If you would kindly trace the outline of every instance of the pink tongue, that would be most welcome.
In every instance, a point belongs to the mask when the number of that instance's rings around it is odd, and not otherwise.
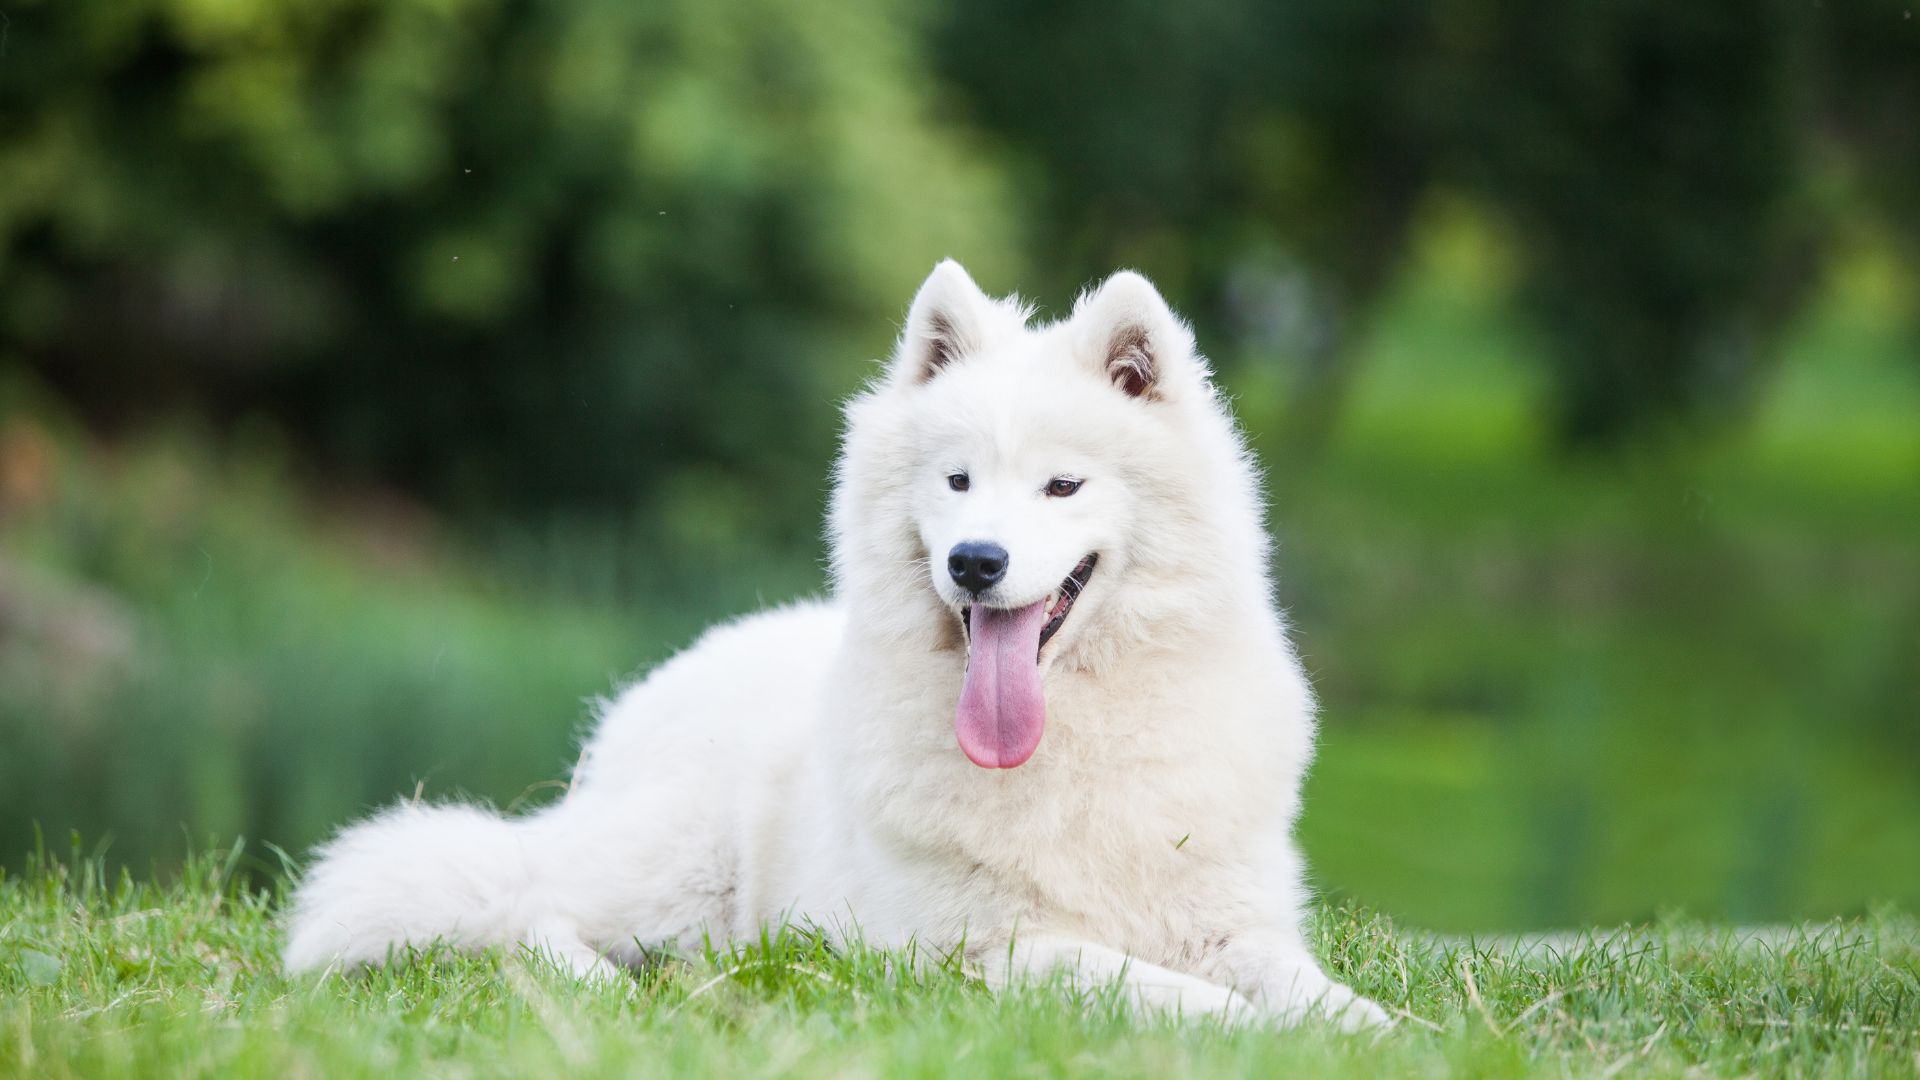
[[[1045,705],[1037,661],[1040,635],[1047,618],[1044,599],[1017,610],[997,610],[975,605],[970,612],[970,655],[956,715],[956,732],[961,748],[972,762],[984,768],[1012,768],[1025,763],[1035,751],[1044,731]]]

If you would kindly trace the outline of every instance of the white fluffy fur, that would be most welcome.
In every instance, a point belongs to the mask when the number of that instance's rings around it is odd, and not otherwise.
[[[986,298],[957,264],[942,263],[921,289],[887,374],[850,403],[830,519],[835,596],[722,625],[606,707],[564,801],[519,819],[468,806],[398,806],[346,830],[322,849],[293,900],[286,965],[294,971],[383,962],[397,945],[533,945],[584,974],[605,974],[649,947],[757,937],[763,925],[801,919],[881,945],[955,946],[990,983],[1059,969],[1089,985],[1121,980],[1141,1007],[1291,1020],[1323,1009],[1347,1027],[1380,1021],[1380,1010],[1324,976],[1302,937],[1303,867],[1291,833],[1313,738],[1313,700],[1271,597],[1262,504],[1250,458],[1187,330],[1143,277],[1122,272],[1082,298],[1066,321],[1033,327],[1019,302]],[[1019,769],[978,769],[956,747],[953,716],[967,658],[958,591],[943,569],[944,553],[959,539],[995,539],[1011,552],[1009,575],[985,601],[1012,607],[1047,595],[1087,552],[1100,554],[1092,581],[1042,656],[1048,722],[1038,753]],[[1048,498],[1041,489],[1060,474],[1085,480],[1072,498]],[[972,479],[964,494],[946,483],[955,470]]]

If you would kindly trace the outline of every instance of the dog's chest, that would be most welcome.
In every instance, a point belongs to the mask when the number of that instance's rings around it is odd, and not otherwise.
[[[900,854],[895,867],[922,879],[914,893],[956,921],[979,927],[982,916],[1093,934],[1126,946],[1173,940],[1207,919],[1226,897],[1244,898],[1273,836],[1285,833],[1301,762],[1257,680],[1236,680],[1240,694],[1212,696],[1186,679],[1135,680],[1125,688],[1067,680],[1049,683],[1047,732],[1036,755],[1017,770],[981,770],[956,751],[946,712],[952,707],[938,688],[921,688],[912,719],[897,711],[908,693],[872,703],[890,713],[836,761],[852,819],[874,830],[879,849]]]
[[[1253,836],[1270,818],[1261,802],[1250,801],[1247,785],[1199,761],[1141,771],[1108,765],[1100,769],[1032,767],[1008,774],[963,773],[951,783],[922,783],[896,788],[888,820],[913,847],[934,856],[926,865],[951,869],[950,885],[972,895],[963,907],[1003,912],[1017,922],[1087,930],[1119,942],[1161,940],[1202,916],[1201,912],[1232,887],[1229,880],[1256,846]]]

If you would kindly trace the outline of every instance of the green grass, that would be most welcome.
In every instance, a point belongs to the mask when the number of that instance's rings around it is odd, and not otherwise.
[[[1137,1076],[1580,1076],[1666,1074],[1889,1077],[1920,1074],[1920,924],[1887,911],[1862,920],[1804,925],[1752,938],[1684,920],[1549,942],[1477,942],[1410,931],[1356,907],[1325,910],[1315,925],[1320,950],[1334,973],[1408,1017],[1384,1037],[1344,1037],[1322,1030],[1223,1030],[1205,1023],[1129,1020],[1109,992],[1078,995],[1052,984],[994,997],[951,966],[860,949],[837,952],[798,932],[741,951],[663,960],[624,988],[584,988],[520,955],[420,957],[365,977],[288,980],[277,972],[276,896],[239,885],[237,849],[195,857],[171,885],[109,873],[98,860],[32,861],[26,873],[0,881],[0,1075],[523,1076],[554,1075],[1010,1076],[1103,1074]]]

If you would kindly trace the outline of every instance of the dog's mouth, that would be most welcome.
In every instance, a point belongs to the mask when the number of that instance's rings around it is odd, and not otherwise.
[[[962,610],[968,641],[967,665],[955,718],[956,734],[963,752],[977,765],[987,768],[1013,768],[1026,762],[1038,747],[1045,724],[1045,705],[1039,665],[1043,648],[1058,632],[1090,579],[1098,556],[1089,553],[1049,596],[1018,608],[992,608],[977,604]]]
[[[1073,605],[1090,580],[1098,558],[1097,553],[1088,553],[1062,581],[1060,585],[1046,597],[1044,610],[1048,617],[1040,632],[1035,658],[1037,664],[1041,651],[1063,625]],[[961,607],[960,618],[966,633],[970,652],[972,640],[972,605]]]

